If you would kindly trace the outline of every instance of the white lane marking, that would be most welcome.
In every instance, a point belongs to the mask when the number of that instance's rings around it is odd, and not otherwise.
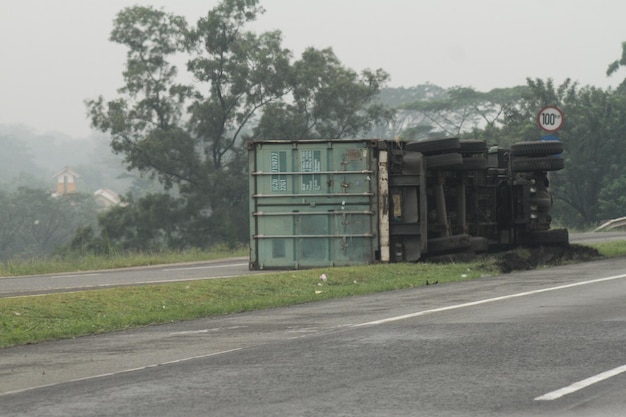
[[[89,273],[87,274],[75,274],[61,275],[57,275],[49,276],[48,278],[54,279],[61,278],[83,277],[87,277],[96,276],[102,275],[102,273]],[[37,278],[41,278],[43,277],[39,277]]]
[[[190,270],[206,269],[223,268],[241,266],[249,266],[249,264],[247,263],[239,263],[237,264],[218,265],[208,266],[186,267],[163,269],[164,272]]]
[[[229,327],[225,327],[223,328],[221,327],[209,329],[205,329],[192,331],[187,331],[173,332],[168,335],[172,336],[182,336],[186,335],[205,334],[211,332],[218,332],[226,330],[235,330],[243,328],[247,328],[249,326],[231,326]]]
[[[417,317],[433,313],[441,312],[469,307],[505,300],[537,294],[565,289],[625,278],[626,278],[626,274],[619,275],[581,282],[542,289],[524,292],[466,303],[431,309],[394,317],[357,324],[353,325],[353,327],[358,327],[383,324]]]
[[[534,399],[536,401],[549,401],[557,399],[597,383],[618,375],[626,371],[626,365],[621,366],[586,379],[579,381],[568,386],[545,394]]]
[[[176,364],[192,360],[206,358],[242,350],[242,347],[233,349],[202,355],[179,359],[171,361],[134,368],[91,376],[79,378],[71,380],[49,384],[26,388],[18,390],[0,393],[0,397],[15,394],[21,393],[38,389],[51,387],[64,384],[85,381],[135,372],[157,367],[167,365]]]

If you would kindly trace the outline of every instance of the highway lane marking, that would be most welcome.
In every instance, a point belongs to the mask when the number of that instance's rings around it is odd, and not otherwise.
[[[429,314],[453,310],[480,305],[499,301],[506,300],[538,294],[565,289],[604,282],[609,281],[626,278],[626,274],[619,275],[591,280],[542,289],[513,294],[481,300],[443,307],[420,311],[408,314],[357,324],[352,327],[359,327],[376,325],[399,321],[413,318]]]
[[[621,366],[591,377],[574,383],[566,387],[545,394],[534,399],[536,401],[551,401],[580,390],[620,374],[626,372],[626,365]]]
[[[64,384],[73,383],[114,376],[145,370],[162,366],[176,364],[197,359],[202,359],[238,351],[243,349],[241,348],[235,348],[233,349],[185,358],[170,361],[161,363],[148,365],[140,367],[107,373],[79,378],[66,381],[26,388],[18,390],[0,393],[0,397],[9,395],[22,393],[38,389],[47,388]]]
[[[247,263],[239,263],[237,264],[218,265],[208,266],[186,267],[163,269],[164,272],[177,271],[190,270],[203,269],[224,268],[230,267],[245,266],[249,266],[249,264]]]
[[[62,278],[81,277],[86,277],[103,275],[100,273],[89,273],[87,274],[76,274],[62,275],[58,275],[50,276],[47,278],[54,279]],[[32,277],[35,278],[44,278],[42,277]]]
[[[20,276],[0,277],[3,281],[4,279],[9,280],[18,280],[41,279],[53,279],[64,278],[83,277],[98,276],[103,274],[101,273],[72,273],[74,274],[60,275],[38,275]]]

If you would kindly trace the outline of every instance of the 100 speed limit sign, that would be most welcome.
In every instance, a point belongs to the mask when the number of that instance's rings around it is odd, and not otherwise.
[[[555,132],[559,130],[562,126],[564,121],[564,117],[562,111],[558,107],[552,106],[547,106],[540,110],[538,114],[537,120],[539,125],[544,131],[549,132]]]

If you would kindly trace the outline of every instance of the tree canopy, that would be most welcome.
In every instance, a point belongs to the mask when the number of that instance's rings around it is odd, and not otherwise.
[[[264,11],[257,0],[223,0],[194,25],[189,25],[184,18],[149,7],[136,6],[123,9],[116,17],[110,39],[127,47],[127,62],[123,72],[124,86],[119,89],[117,98],[107,101],[102,96],[86,101],[93,127],[111,135],[111,149],[123,157],[128,170],[136,170],[161,182],[170,193],[169,197],[148,196],[132,199],[117,214],[128,222],[123,233],[115,233],[114,216],[103,216],[101,220],[102,238],[112,239],[126,246],[140,246],[141,239],[174,245],[205,246],[224,241],[246,241],[248,220],[246,139],[259,138],[302,139],[320,137],[332,139],[353,136],[391,118],[392,111],[373,101],[389,77],[383,70],[364,70],[359,74],[343,66],[331,49],[307,49],[299,60],[293,61],[293,53],[281,45],[281,32],[274,31],[257,34],[246,29]],[[161,204],[169,208],[151,228],[162,229],[155,235],[141,235],[137,216],[149,206]],[[182,82],[176,63],[182,61],[186,62],[186,77],[192,81]]]

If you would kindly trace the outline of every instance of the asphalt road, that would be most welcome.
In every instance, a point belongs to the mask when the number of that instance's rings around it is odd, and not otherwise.
[[[248,258],[233,258],[222,260],[180,264],[92,271],[73,273],[53,274],[0,278],[0,297],[6,297],[42,294],[54,292],[90,290],[96,289],[134,285],[162,283],[193,280],[225,278],[263,272],[261,271],[248,271]]]
[[[4,416],[427,416],[623,416],[626,404],[626,258],[523,272],[462,282],[305,305],[146,328],[106,335],[0,350],[0,414]]]

